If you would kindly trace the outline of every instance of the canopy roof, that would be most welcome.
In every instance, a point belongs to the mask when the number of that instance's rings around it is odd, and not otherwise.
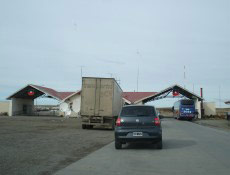
[[[164,98],[169,95],[170,92],[175,91],[184,96],[190,99],[198,99],[199,101],[203,100],[203,98],[176,84],[176,85],[171,86],[159,92],[123,92],[122,96],[126,103],[131,104],[137,104],[141,102],[145,103],[163,98]],[[70,92],[59,92],[53,89],[41,86],[30,84],[14,93],[6,99],[10,100],[12,98],[17,98],[34,99],[40,96],[45,95],[48,97],[53,98],[59,101],[64,101],[70,98],[76,94],[80,94],[81,92],[82,91]],[[31,96],[27,93],[33,89],[34,95]]]
[[[198,99],[200,101],[204,100],[203,98],[196,94],[184,88],[179,85],[175,84],[175,85],[169,87],[153,95],[142,100],[144,103],[160,99],[167,97],[172,91],[176,91],[177,92],[183,96],[184,96],[190,99]]]
[[[135,104],[143,100],[156,94],[158,92],[123,92],[122,96],[126,103],[131,104]]]
[[[29,84],[30,85],[28,85],[14,93],[7,98],[9,101],[12,98],[21,98],[30,99],[34,99],[40,96],[45,95],[50,98],[53,98],[59,101],[60,101],[74,93],[75,92],[59,92],[53,89],[41,86]],[[29,91],[33,91],[34,93],[35,94],[30,96],[28,93]]]

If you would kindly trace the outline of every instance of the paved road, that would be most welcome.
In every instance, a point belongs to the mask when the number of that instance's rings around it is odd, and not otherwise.
[[[205,175],[230,175],[230,132],[215,129],[184,121],[179,121],[171,119],[166,119],[162,122],[163,128],[163,138],[164,150],[158,150],[151,146],[145,144],[125,145],[125,148],[121,150],[114,150],[114,142],[82,159],[62,170],[56,173],[58,175],[71,175],[75,174],[88,175],[125,175],[129,174],[136,175],[170,175],[174,174],[179,175],[192,175],[196,174]]]

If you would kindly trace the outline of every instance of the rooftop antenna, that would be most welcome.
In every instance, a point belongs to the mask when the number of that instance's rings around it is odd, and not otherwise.
[[[116,80],[119,85],[120,85],[120,81],[121,83],[120,77],[119,80],[116,76]]]
[[[110,75],[110,78],[114,77],[113,76],[113,74],[111,73],[106,73]]]
[[[81,66],[83,65],[79,66],[80,68],[81,74],[81,78],[82,80],[83,72],[83,68],[86,66]]]

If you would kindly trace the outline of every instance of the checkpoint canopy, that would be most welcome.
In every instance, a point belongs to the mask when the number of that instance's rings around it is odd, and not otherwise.
[[[203,98],[188,90],[176,84],[176,85],[171,86],[159,92],[123,92],[123,98],[126,105],[132,104],[135,105],[145,104],[145,103],[153,101],[158,100],[165,98],[176,98],[174,97],[182,98],[184,97],[195,100],[196,101],[202,101],[203,99]]]
[[[153,101],[158,100],[165,98],[182,98],[186,97],[186,98],[194,100],[196,107],[197,110],[199,114],[198,113],[198,118],[201,118],[201,103],[204,99],[200,96],[186,89],[179,85],[175,84],[175,85],[169,87],[159,92],[124,92],[123,94],[123,98],[126,105],[133,104],[135,105],[140,104],[145,104],[145,103]]]
[[[175,84],[175,85],[169,87],[159,92],[154,94],[151,96],[147,97],[144,99],[142,99],[143,103],[145,103],[156,100],[162,99],[168,97],[177,97],[177,96],[182,98],[185,97],[186,97],[193,100],[201,101],[205,100],[202,97],[184,88],[179,85]],[[171,92],[173,95],[174,96],[170,96]]]
[[[42,96],[43,97],[52,98],[58,100],[56,101],[61,101],[74,92],[59,92],[53,89],[41,86],[30,84],[17,91],[8,97],[7,100],[11,100],[10,106],[9,113],[10,116],[19,115],[33,115],[34,113],[34,99],[35,99]]]
[[[202,110],[202,102],[204,99],[200,96],[184,88],[179,85],[175,84],[175,85],[169,87],[157,93],[152,93],[154,94],[145,97],[134,102],[137,104],[145,104],[145,103],[153,101],[158,100],[165,98],[173,98],[177,97],[178,98],[182,98],[186,97],[186,98],[194,100],[196,108],[196,109],[198,112],[198,118],[201,118]]]

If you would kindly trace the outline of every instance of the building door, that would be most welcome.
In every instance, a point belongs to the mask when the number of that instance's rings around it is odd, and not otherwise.
[[[27,114],[27,105],[23,105],[23,114]]]

